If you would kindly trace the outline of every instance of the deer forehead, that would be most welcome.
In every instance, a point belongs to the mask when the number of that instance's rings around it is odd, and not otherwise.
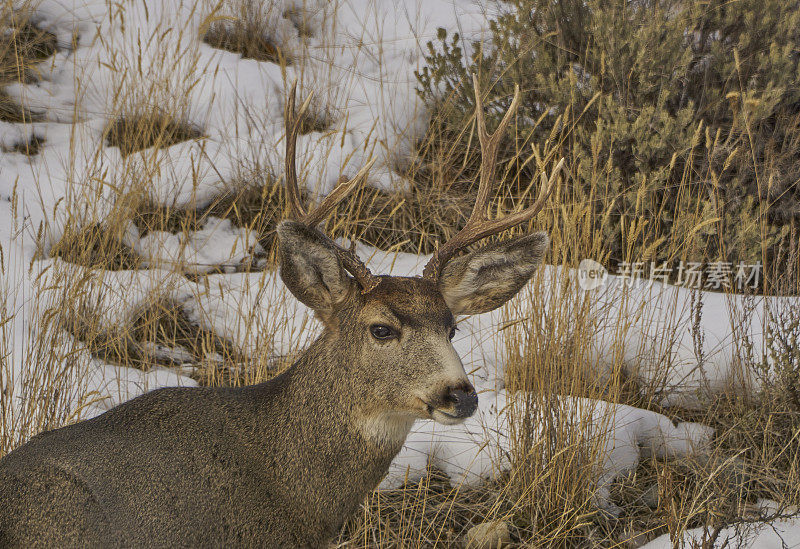
[[[425,326],[450,328],[455,325],[453,316],[436,285],[425,279],[400,277],[383,276],[377,287],[366,295],[361,317],[366,322],[378,322],[388,320],[394,320],[404,326]]]

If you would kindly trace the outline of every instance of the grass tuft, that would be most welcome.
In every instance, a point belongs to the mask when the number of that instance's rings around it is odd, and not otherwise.
[[[141,262],[138,256],[124,244],[119,234],[100,224],[91,224],[84,226],[69,224],[61,237],[49,251],[50,255],[72,264],[109,270],[127,270],[139,268]]]
[[[10,97],[4,90],[0,89],[0,121],[15,123],[21,123],[33,121],[34,117],[25,109]]]
[[[276,13],[277,6],[271,2],[262,3],[251,0],[234,0],[228,7],[229,15],[212,22],[203,37],[203,41],[213,47],[239,54],[244,58],[286,66],[292,63],[291,56],[282,46],[278,38],[282,34],[275,27],[285,15],[289,19],[301,35],[305,27],[302,12],[291,11],[281,14]]]
[[[4,88],[13,83],[31,83],[37,81],[37,65],[53,55],[57,49],[57,39],[53,34],[37,27],[29,22],[30,13],[25,10],[13,10],[9,3],[1,3],[0,8],[0,121],[16,123],[30,122],[36,119],[29,111],[10,97]]]
[[[27,82],[35,76],[35,65],[54,55],[57,49],[57,40],[55,35],[39,28],[29,22],[25,13],[18,13],[7,14],[0,7],[0,14],[10,18],[4,23],[0,23],[0,82]]]
[[[45,142],[45,137],[34,134],[26,141],[21,141],[13,143],[9,148],[3,148],[3,152],[16,152],[30,157],[38,155]]]
[[[106,144],[110,147],[118,147],[123,156],[127,156],[135,152],[151,148],[165,148],[184,141],[203,138],[202,132],[191,124],[176,119],[169,115],[158,112],[152,112],[141,115],[129,115],[117,118],[110,123],[106,129]]]
[[[252,20],[244,20],[238,19],[231,24],[218,22],[212,23],[202,40],[212,47],[240,54],[243,58],[286,65],[291,64],[284,53],[274,42],[263,35],[259,23]]]
[[[490,483],[478,489],[451,485],[446,474],[432,466],[425,477],[416,483],[411,482],[398,489],[375,492],[367,499],[360,515],[353,518],[345,524],[334,547],[460,547],[465,534],[475,524],[509,517],[515,504],[501,483]],[[512,536],[517,533],[512,524]]]
[[[315,36],[315,29],[309,20],[308,15],[305,10],[299,9],[295,6],[291,6],[283,13],[283,17],[291,21],[295,28],[297,29],[299,36],[307,38]]]

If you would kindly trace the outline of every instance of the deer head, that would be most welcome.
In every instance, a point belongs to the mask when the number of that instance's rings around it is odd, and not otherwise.
[[[483,155],[477,202],[465,227],[436,251],[420,277],[375,276],[351,249],[340,247],[316,228],[344,197],[358,189],[373,162],[368,163],[353,179],[342,183],[314,209],[308,212],[302,202],[295,167],[295,149],[299,123],[310,98],[295,112],[295,88],[291,90],[286,107],[286,176],[287,202],[291,220],[283,221],[277,228],[280,251],[280,273],[285,284],[296,298],[314,310],[326,327],[320,341],[324,341],[329,355],[339,357],[341,376],[348,376],[358,397],[356,403],[365,417],[398,419],[401,425],[423,417],[447,424],[459,423],[476,411],[478,397],[451,342],[456,332],[456,316],[477,314],[493,310],[514,296],[536,271],[550,243],[544,232],[487,245],[462,255],[456,254],[475,242],[531,219],[542,207],[553,190],[563,159],[549,178],[543,177],[543,189],[533,206],[494,221],[486,216],[495,170],[498,144],[519,103],[519,89],[494,135],[486,132],[479,89],[475,80],[477,130]]]

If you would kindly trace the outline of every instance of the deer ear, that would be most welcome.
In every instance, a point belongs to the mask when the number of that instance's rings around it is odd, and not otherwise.
[[[523,237],[490,244],[468,254],[452,259],[446,263],[439,278],[438,286],[447,304],[454,315],[475,314],[487,312],[497,308],[514,296],[531,277],[541,262],[549,246],[549,239],[546,233],[541,232]]]
[[[344,300],[350,287],[350,279],[337,256],[335,244],[328,238],[315,229],[294,221],[282,221],[277,228],[280,252],[280,275],[286,286],[297,299],[315,311],[327,322],[335,306]]]

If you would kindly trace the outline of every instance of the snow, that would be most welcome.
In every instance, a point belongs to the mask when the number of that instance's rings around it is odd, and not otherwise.
[[[127,327],[146,304],[168,300],[178,304],[189,319],[232,343],[244,355],[284,356],[308,345],[322,328],[306,308],[289,294],[274,271],[230,273],[264,254],[254,232],[211,217],[195,232],[179,235],[128,226],[124,241],[149,267],[139,271],[97,271],[49,257],[50,248],[62,234],[69,214],[73,223],[105,223],[121,191],[141,184],[156,207],[203,208],[231,186],[242,167],[257,166],[277,177],[283,164],[283,108],[287,87],[297,79],[301,98],[313,91],[312,116],[330,121],[327,129],[299,136],[298,167],[311,192],[326,194],[342,175],[351,176],[372,157],[378,158],[368,183],[380,188],[404,188],[403,170],[427,124],[427,112],[415,93],[414,71],[420,67],[425,45],[440,26],[460,33],[464,44],[486,35],[488,7],[471,1],[403,0],[282,1],[268,13],[272,38],[294,62],[285,69],[210,47],[201,41],[198,30],[209,23],[226,24],[209,6],[182,0],[111,3],[104,0],[40,0],[33,22],[57,35],[60,51],[42,65],[40,82],[8,86],[5,91],[43,118],[34,124],[0,123],[0,151],[36,135],[44,140],[38,156],[0,152],[0,238],[3,267],[0,282],[11,322],[2,327],[15,387],[24,381],[30,331],[64,292],[80,292],[81,310],[62,312],[64,320],[80,321],[88,316],[111,331]],[[608,371],[620,361],[631,376],[658,389],[662,404],[698,408],[731,383],[742,381],[739,361],[745,342],[759,360],[769,356],[766,328],[781,311],[795,310],[800,301],[790,298],[729,296],[661,285],[627,288],[612,277],[602,290],[582,291],[572,273],[547,265],[509,308],[461,320],[454,344],[481,395],[479,412],[461,426],[445,427],[429,422],[418,423],[384,483],[384,488],[421,477],[430,463],[444,470],[454,483],[476,484],[507,467],[509,394],[503,386],[507,322],[526,321],[534,327],[556,302],[569,303],[575,312],[588,301],[596,330],[589,343],[594,363]],[[590,430],[584,436],[604,442],[593,467],[598,506],[615,515],[619,510],[608,499],[608,485],[648,455],[685,459],[702,457],[710,442],[712,430],[699,424],[673,424],[664,415],[601,401],[559,396],[558,407],[569,420]],[[196,384],[180,370],[157,368],[146,371],[103,363],[73,339],[67,344],[80,359],[82,400],[84,418],[93,415],[157,387]],[[124,106],[124,97],[166,107],[204,136],[157,150],[148,149],[127,155],[104,143],[106,126]],[[428,257],[386,253],[359,244],[359,253],[377,273],[417,275]],[[314,36],[301,42],[292,12],[307,9]],[[744,381],[753,389],[763,381],[746,373]],[[223,271],[191,281],[182,275]],[[666,373],[654,368],[669,362]],[[692,305],[702,301],[702,314]]]
[[[772,361],[766,330],[768,326],[775,331],[783,328],[774,321],[777,315],[796,312],[800,302],[795,298],[747,296],[693,290],[655,282],[650,286],[642,285],[629,288],[615,277],[610,275],[607,286],[591,294],[597,313],[602,315],[597,331],[592,340],[595,359],[602,365],[610,366],[615,349],[622,349],[622,361],[628,373],[645,385],[657,386],[663,406],[679,406],[692,409],[703,409],[708,400],[734,383],[753,391],[764,381],[742,366],[741,358],[745,357],[758,364],[765,360],[769,368]],[[618,326],[628,324],[628,329],[621,333]],[[662,368],[665,363],[671,365],[667,371]]]
[[[7,157],[0,160],[5,179],[12,182],[18,175],[26,188],[33,188],[31,173],[48,166],[48,179],[64,180],[93,167],[95,153],[105,156],[103,178],[114,184],[131,172],[147,176],[151,198],[158,204],[203,207],[233,175],[232,159],[248,156],[279,174],[282,165],[283,109],[286,85],[298,79],[302,95],[315,91],[311,115],[332,120],[328,129],[298,137],[299,164],[316,191],[327,193],[342,175],[352,175],[374,154],[379,160],[371,174],[373,185],[392,188],[402,183],[394,168],[401,165],[426,127],[426,112],[416,96],[413,73],[421,61],[425,39],[435,36],[436,27],[457,25],[463,36],[478,38],[487,25],[482,8],[469,2],[455,4],[441,0],[418,2],[411,0],[400,6],[393,2],[366,0],[330,4],[320,1],[275,3],[267,17],[276,24],[272,39],[291,57],[302,57],[303,61],[284,68],[213,48],[200,41],[199,30],[211,15],[211,7],[183,0],[125,4],[124,10],[110,12],[104,0],[69,1],[45,0],[38,5],[34,22],[56,35],[65,48],[44,65],[40,83],[11,85],[6,91],[46,119],[36,127],[47,137],[43,154],[31,161],[34,170],[12,165]],[[201,131],[205,138],[179,143],[161,151],[141,151],[124,160],[113,147],[103,147],[103,126],[127,95],[176,104],[186,123]],[[65,123],[78,121],[92,126],[95,131],[72,137],[79,149],[77,163],[51,157],[51,152],[65,153],[64,140],[50,135]],[[315,34],[301,47],[297,29],[285,14],[306,8]],[[131,84],[133,78],[122,81],[120,75],[135,72],[141,84]],[[44,203],[45,210],[58,200],[55,195]],[[218,25],[228,13],[214,14]],[[77,47],[72,49],[72,36],[77,33]]]
[[[322,332],[322,326],[307,307],[296,300],[282,284],[276,271],[259,272],[224,275],[211,275],[203,282],[200,290],[182,303],[182,310],[190,320],[202,328],[213,332],[232,343],[236,349],[246,356],[255,356],[262,354],[273,357],[281,357],[308,346]]]
[[[39,288],[38,295],[42,303],[48,306],[58,303],[62,292],[69,292],[69,297],[77,303],[75,310],[63,312],[67,317],[77,321],[89,317],[99,325],[120,330],[130,326],[137,316],[146,306],[167,300],[184,301],[194,292],[194,285],[174,272],[155,269],[127,271],[108,271],[86,268],[57,258],[40,262],[42,270],[37,282]]]
[[[265,252],[259,242],[257,234],[251,230],[235,227],[230,220],[210,216],[199,229],[188,234],[188,236],[161,231],[149,231],[144,237],[139,237],[138,229],[132,224],[123,242],[144,260],[144,266],[164,267],[169,266],[175,270],[193,274],[205,273],[217,268],[223,268],[228,271],[235,271],[238,266],[242,266],[248,259],[259,256],[263,256]]]
[[[133,368],[103,364],[98,364],[91,372],[87,380],[87,384],[98,392],[94,403],[82,410],[84,419],[96,416],[126,401],[141,395],[153,389],[176,386],[189,387],[197,386],[197,382],[189,378],[180,375],[169,369],[161,368],[154,368],[146,372]]]
[[[754,509],[760,516],[769,517],[779,515],[783,517],[765,521],[755,520],[751,523],[736,523],[722,528],[713,544],[703,545],[704,541],[710,542],[710,535],[714,529],[695,528],[685,531],[677,542],[686,547],[702,546],[706,547],[738,549],[791,549],[800,547],[800,520],[797,509],[784,510],[774,501],[762,499],[758,501]],[[671,549],[677,545],[670,538],[669,534],[665,534],[645,545],[640,549]]]
[[[112,180],[125,181],[130,173],[136,174],[135,182],[146,181],[146,188],[150,199],[154,204],[179,208],[203,208],[226,190],[225,182],[230,180],[235,173],[230,159],[216,142],[205,139],[195,141],[184,141],[159,150],[148,149],[134,153],[123,161],[115,162],[116,173],[111,174]]]
[[[610,486],[612,482],[634,470],[641,459],[651,456],[659,458],[697,458],[709,450],[714,431],[709,427],[694,423],[673,424],[671,420],[661,414],[624,405],[583,398],[561,397],[549,413],[567,419],[566,424],[574,428],[583,429],[582,438],[600,443],[593,469],[595,502],[599,508],[616,517],[622,510],[610,501]],[[508,411],[510,406],[519,406],[515,418],[531,412],[504,391],[481,393],[478,412],[461,425],[445,427],[432,422],[419,422],[410,435],[404,448],[393,462],[389,473],[381,484],[381,488],[398,488],[407,481],[416,482],[426,474],[429,464],[446,473],[455,485],[476,486],[510,467],[508,457],[512,451],[512,443],[509,439]]]

